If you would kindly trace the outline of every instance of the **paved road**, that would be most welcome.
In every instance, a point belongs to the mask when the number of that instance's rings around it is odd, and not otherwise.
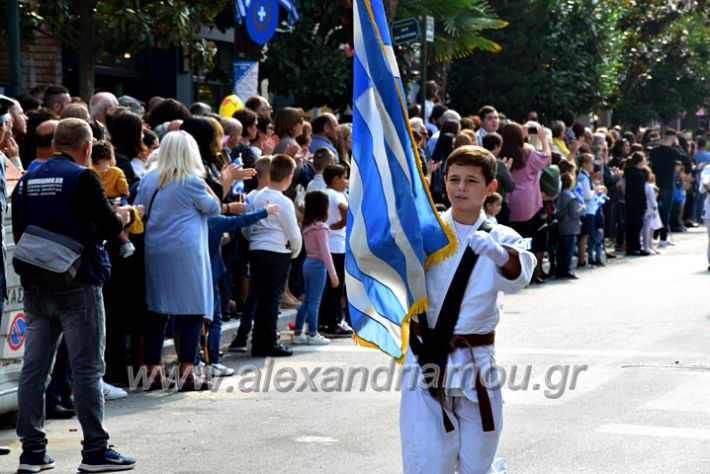
[[[677,246],[664,250],[662,256],[628,259],[619,257],[606,268],[581,271],[579,282],[550,282],[504,298],[502,321],[498,331],[498,363],[508,374],[517,366],[514,387],[521,384],[527,366],[531,372],[526,390],[505,389],[505,426],[498,456],[506,457],[510,473],[710,473],[710,276],[705,261],[705,231],[697,230],[676,237]],[[357,348],[347,339],[325,348],[301,348],[293,358],[275,362],[272,375],[282,369],[278,390],[273,376],[266,391],[267,364],[241,355],[229,355],[224,362],[240,370],[242,376],[225,379],[216,392],[196,394],[156,393],[131,395],[126,399],[108,403],[106,424],[118,449],[139,457],[138,473],[400,473],[397,391],[385,386],[388,360],[375,351]],[[49,422],[50,452],[58,462],[55,472],[73,472],[80,460],[78,423],[71,420]],[[0,472],[13,472],[19,447],[12,429],[0,431],[0,443],[12,445],[13,454],[0,459]],[[364,391],[358,390],[364,369],[371,373],[380,366],[382,374]],[[254,390],[255,372],[246,370],[258,362],[261,373],[258,392]],[[289,368],[295,371],[296,388],[288,390]],[[353,390],[341,391],[354,373]],[[572,370],[578,373],[572,390]]]

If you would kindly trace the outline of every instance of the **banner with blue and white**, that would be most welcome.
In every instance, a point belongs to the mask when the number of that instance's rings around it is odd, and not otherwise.
[[[346,240],[345,272],[350,315],[356,341],[364,345],[378,348],[399,361],[403,360],[407,350],[410,317],[426,309],[425,267],[450,255],[457,249],[453,233],[441,220],[436,211],[423,175],[417,149],[409,126],[405,96],[391,42],[382,0],[355,0],[354,4],[354,41],[353,142]]]
[[[278,5],[286,11],[287,15],[287,21],[289,25],[293,25],[299,21],[300,17],[298,13],[295,0],[277,0]],[[235,0],[235,5],[236,19],[240,24],[244,23],[249,11],[251,0]]]

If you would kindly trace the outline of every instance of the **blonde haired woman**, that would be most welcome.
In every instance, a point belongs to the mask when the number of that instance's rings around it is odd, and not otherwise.
[[[145,260],[147,316],[145,335],[145,362],[148,367],[153,389],[163,386],[162,372],[160,368],[164,333],[169,316],[173,316],[176,347],[180,364],[180,378],[177,382],[180,391],[205,390],[210,384],[197,378],[193,372],[199,338],[204,318],[211,319],[213,312],[213,294],[208,242],[207,217],[220,214],[220,202],[204,181],[205,170],[197,143],[191,135],[181,130],[165,134],[159,150],[156,169],[150,172],[142,179],[136,202],[145,206]]]
[[[346,168],[347,173],[349,176],[352,148],[352,125],[348,123],[338,125],[337,130],[337,146],[340,162],[339,164]]]

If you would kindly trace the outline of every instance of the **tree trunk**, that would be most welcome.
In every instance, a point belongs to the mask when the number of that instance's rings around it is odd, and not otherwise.
[[[94,37],[92,12],[95,5],[95,0],[80,0],[79,9],[79,43],[78,47],[79,57],[79,94],[82,99],[88,103],[91,97],[94,93],[95,85],[95,73],[96,53],[94,45]]]
[[[399,1],[400,0],[388,0],[384,2],[385,11],[387,16],[388,22],[391,23],[394,19],[396,15],[397,8]]]
[[[452,61],[444,61],[442,62],[437,62],[433,63],[428,66],[428,79],[436,82],[439,87],[440,94],[440,98],[444,103],[448,103],[447,89],[448,76],[452,66]]]

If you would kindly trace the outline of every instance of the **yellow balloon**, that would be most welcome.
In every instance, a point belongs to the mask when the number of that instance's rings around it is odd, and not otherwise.
[[[244,108],[244,106],[242,102],[237,95],[233,94],[225,97],[222,101],[219,108],[219,115],[223,117],[232,117],[235,112]]]

